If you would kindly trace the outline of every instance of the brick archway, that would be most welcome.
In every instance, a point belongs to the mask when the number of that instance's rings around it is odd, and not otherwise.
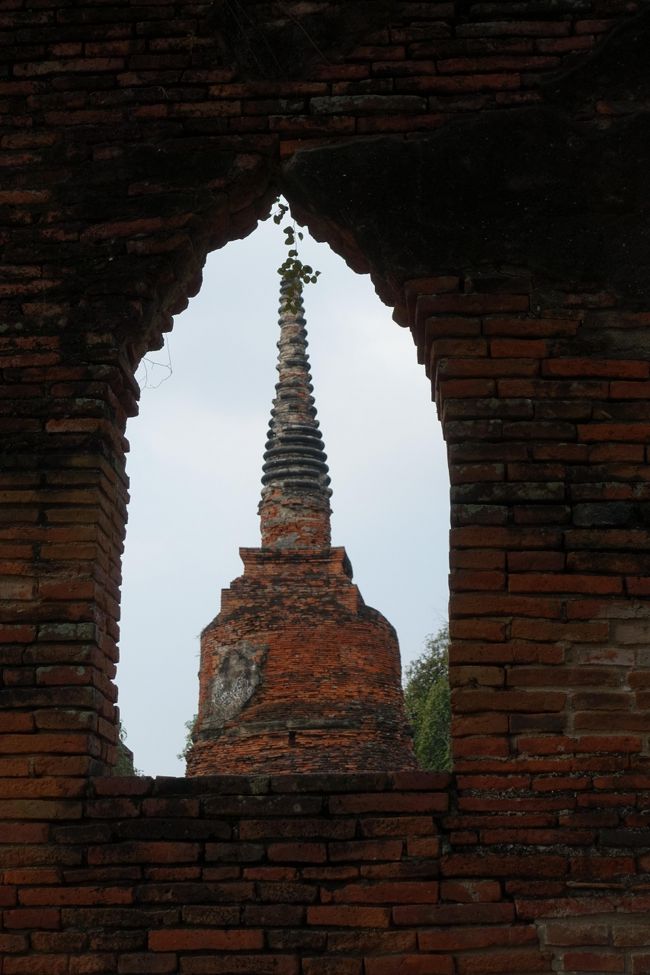
[[[647,320],[647,16],[602,0],[559,9],[402,3],[298,7],[246,3],[245,58],[233,54],[233,25],[202,4],[54,6],[4,12],[3,25],[18,58],[0,81],[5,129],[0,141],[6,182],[0,192],[3,243],[2,400],[6,458],[2,473],[2,740],[3,972],[224,971],[378,974],[395,971],[470,973],[550,970],[551,952],[564,971],[645,971],[650,944],[640,918],[646,909],[648,694]],[[311,225],[352,263],[363,262],[402,323],[412,327],[435,388],[450,448],[454,509],[452,584],[457,773],[454,783],[417,776],[348,781],[202,782],[194,790],[181,783],[88,779],[108,766],[115,737],[113,676],[126,493],[122,440],[126,416],[136,408],[131,369],[195,288],[206,251],[250,230],[280,184]],[[547,918],[567,913],[569,932]]]

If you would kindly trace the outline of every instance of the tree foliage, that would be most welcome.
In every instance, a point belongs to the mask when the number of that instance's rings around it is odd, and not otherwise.
[[[195,713],[191,719],[185,722],[185,731],[186,731],[184,744],[182,750],[177,754],[177,758],[181,760],[187,761],[191,749],[193,745],[193,735],[198,717],[198,713]]]
[[[451,719],[450,689],[448,675],[448,658],[449,638],[448,627],[444,626],[434,635],[429,635],[425,641],[425,651],[406,669],[405,699],[407,714],[414,730],[414,746],[416,757],[421,767],[433,771],[450,771],[452,766],[450,733]]]

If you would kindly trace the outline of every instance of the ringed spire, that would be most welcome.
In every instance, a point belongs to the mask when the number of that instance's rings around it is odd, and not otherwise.
[[[307,349],[308,345],[302,293],[289,301],[290,285],[285,277],[280,288],[278,359],[277,363],[278,381],[276,385],[264,455],[260,509],[263,546],[290,548],[325,548],[329,546],[329,529],[331,488],[327,458],[316,410]],[[314,535],[315,522],[319,522],[321,530]]]

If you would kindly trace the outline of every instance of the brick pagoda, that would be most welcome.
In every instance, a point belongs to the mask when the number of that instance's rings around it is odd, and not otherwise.
[[[412,768],[415,763],[401,695],[399,646],[394,629],[380,613],[366,606],[352,578],[352,569],[344,548],[330,546],[330,479],[312,392],[302,298],[293,311],[286,282],[281,289],[278,379],[264,458],[260,512],[262,547],[240,549],[245,573],[222,592],[221,611],[201,635],[199,711],[187,766],[189,775],[225,773],[385,771]]]

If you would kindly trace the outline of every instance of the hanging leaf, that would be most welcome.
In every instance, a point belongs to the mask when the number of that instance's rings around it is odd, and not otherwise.
[[[321,271],[316,271],[309,265],[302,265],[296,245],[296,240],[304,240],[304,235],[302,231],[296,231],[295,221],[292,225],[287,225],[281,229],[285,236],[285,246],[289,249],[286,258],[277,270],[285,285],[285,304],[288,311],[294,314],[301,313],[301,298],[303,285],[316,283]],[[278,209],[271,216],[276,225],[280,225],[286,214],[290,213],[288,205],[282,203],[277,199],[275,205]]]

